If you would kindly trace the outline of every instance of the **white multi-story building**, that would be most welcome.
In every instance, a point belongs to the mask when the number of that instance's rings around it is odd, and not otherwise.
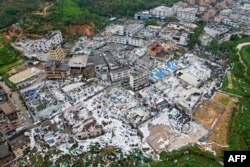
[[[232,14],[233,11],[230,9],[225,9],[221,11],[220,14],[221,15],[226,16],[230,16],[228,15]]]
[[[145,41],[139,38],[128,38],[128,45],[136,46],[141,47],[143,47],[145,43]]]
[[[139,71],[141,72],[131,73],[130,74],[129,79],[130,87],[134,90],[138,90],[144,87],[145,86],[149,85],[149,80],[148,73],[144,71]]]
[[[112,82],[121,80],[125,78],[129,78],[129,73],[130,75],[131,69],[128,67],[123,67],[121,68],[120,68],[113,70],[110,71],[110,75]]]
[[[111,42],[112,42],[126,45],[127,43],[128,45],[127,41],[128,43],[127,38],[126,36],[121,36],[116,35],[112,36],[112,38]]]
[[[226,25],[228,25],[235,28],[239,28],[239,25],[235,22],[232,21],[232,20],[225,18],[227,19],[225,19],[221,22]]]
[[[184,8],[186,9],[178,10],[177,13],[177,18],[180,20],[190,22],[195,22],[193,21],[197,20],[196,13],[197,15],[198,9],[196,8]]]
[[[144,46],[145,42],[143,39],[137,38],[133,38],[125,36],[113,36],[111,42],[122,44],[127,45],[137,46],[140,47]]]
[[[96,84],[92,84],[88,85],[90,84],[80,83],[73,83],[75,84],[68,85],[62,88],[63,91],[68,95],[75,100],[78,100],[84,97],[90,96],[89,95],[94,93],[95,89],[97,86]]]
[[[57,30],[58,31],[52,31],[45,35],[45,38],[44,38],[34,41],[33,46],[35,51],[39,51],[48,52],[49,48],[50,50],[51,45],[56,45],[61,44],[63,40],[61,32]]]
[[[172,8],[164,6],[161,6],[157,7],[153,9],[150,10],[150,15],[157,18],[163,19],[167,17],[171,17],[171,16],[175,15],[175,10]]]
[[[142,29],[144,28],[144,24],[139,24],[133,23],[135,24],[130,24],[125,27],[125,35],[129,36],[133,36],[137,33]]]

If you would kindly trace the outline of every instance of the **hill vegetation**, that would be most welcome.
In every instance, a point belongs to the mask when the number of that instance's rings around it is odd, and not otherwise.
[[[7,27],[17,22],[20,17],[27,13],[31,12],[31,11],[39,9],[42,3],[46,1],[44,0],[2,0],[4,1],[0,1],[0,29],[6,28]]]
[[[111,15],[120,16],[132,16],[135,12],[152,8],[153,7],[164,4],[167,5],[171,5],[180,0],[129,0],[125,1],[119,0],[60,0],[20,0],[16,2],[12,0],[8,0],[7,2],[3,3],[5,5],[2,9],[0,13],[1,20],[0,21],[0,29],[7,27],[16,22],[20,19],[20,23],[22,28],[28,33],[40,34],[44,34],[44,31],[47,31],[51,29],[59,29],[63,30],[65,26],[70,25],[89,25],[93,27],[94,31],[98,31],[108,24],[110,23],[106,18]],[[42,3],[50,1],[55,3],[53,7],[49,10],[49,15],[37,15],[30,12],[31,11],[37,10],[42,8]]]

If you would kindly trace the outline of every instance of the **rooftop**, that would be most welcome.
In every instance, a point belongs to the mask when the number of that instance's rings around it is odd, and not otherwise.
[[[69,64],[70,67],[86,67],[87,65],[88,60],[89,56],[87,55],[77,55],[75,56],[74,56],[70,59],[68,64]]]
[[[12,76],[9,79],[12,83],[17,84],[24,81],[37,75],[42,72],[41,71],[41,70],[38,69],[34,67],[30,68],[29,68]]]

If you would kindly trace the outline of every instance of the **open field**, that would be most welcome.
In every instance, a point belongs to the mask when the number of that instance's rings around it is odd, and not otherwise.
[[[7,40],[0,36],[0,74],[2,75],[4,74],[14,67],[18,66],[23,63],[23,62],[20,56],[20,53],[15,50],[12,47]]]

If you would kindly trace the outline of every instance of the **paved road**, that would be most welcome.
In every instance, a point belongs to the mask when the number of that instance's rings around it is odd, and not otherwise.
[[[19,94],[16,92],[11,92],[10,88],[4,83],[5,82],[0,81],[0,85],[3,89],[4,87],[4,89],[9,96],[11,93],[11,97],[9,97],[10,99],[17,108],[19,109],[25,120],[25,122],[29,127],[33,125],[33,121],[31,117],[30,116],[29,112],[26,108],[22,103],[19,98]]]

